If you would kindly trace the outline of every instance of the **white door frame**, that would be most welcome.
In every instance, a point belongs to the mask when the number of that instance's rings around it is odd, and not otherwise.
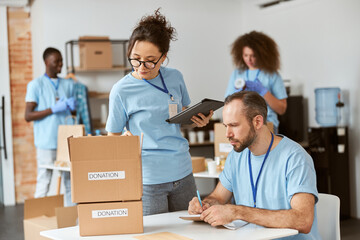
[[[10,82],[9,64],[8,45],[8,35],[7,6],[0,6],[0,99],[4,94],[5,98],[5,131],[6,135],[7,155],[7,159],[5,159],[4,152],[5,151],[1,151],[2,170],[3,182],[4,205],[6,206],[15,205],[15,189],[14,172],[13,151],[12,130],[11,107]]]

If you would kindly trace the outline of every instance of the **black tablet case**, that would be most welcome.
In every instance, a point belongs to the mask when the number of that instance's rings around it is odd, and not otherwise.
[[[210,109],[214,111],[220,108],[224,105],[224,102],[205,98],[200,102],[191,107],[190,107],[179,113],[171,118],[167,119],[166,121],[170,123],[186,124],[190,124],[194,123],[190,120],[193,115],[197,116],[198,113],[202,113],[206,116],[210,113]]]

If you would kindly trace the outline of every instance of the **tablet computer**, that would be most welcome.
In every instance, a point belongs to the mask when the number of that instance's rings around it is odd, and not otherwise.
[[[224,106],[224,102],[216,100],[205,98],[200,102],[191,107],[188,108],[174,116],[166,120],[166,121],[170,123],[185,124],[192,124],[191,117],[200,113],[204,114],[205,116],[209,115],[211,109],[212,110],[214,111]]]

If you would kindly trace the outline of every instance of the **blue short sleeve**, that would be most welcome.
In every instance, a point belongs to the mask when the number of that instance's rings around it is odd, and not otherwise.
[[[299,193],[309,193],[314,195],[317,203],[318,197],[318,193],[316,187],[316,174],[310,157],[307,157],[306,161],[302,161],[299,165],[300,158],[304,159],[304,155],[297,155],[292,159],[292,163],[289,163],[288,170],[286,176],[288,180],[287,185],[288,201],[290,202],[294,194]]]
[[[186,107],[190,105],[191,101],[183,78],[183,75],[179,72],[180,77],[181,81],[180,88],[182,99],[182,106]]]
[[[219,179],[221,183],[228,191],[233,192],[233,185],[235,181],[232,178],[233,174],[232,172],[234,168],[233,164],[235,163],[233,159],[233,152],[231,152],[228,156],[226,161],[225,164],[224,169],[219,176]]]
[[[120,133],[122,132],[125,125],[128,120],[128,118],[118,89],[118,85],[115,85],[112,89],[110,93],[109,100],[109,113],[106,125],[106,131],[113,133]]]
[[[283,99],[287,98],[287,95],[286,90],[284,85],[283,80],[280,75],[276,73],[271,76],[271,85],[270,83],[271,92],[276,98],[280,100]]]
[[[38,87],[35,81],[30,81],[32,82],[29,82],[27,86],[27,90],[25,100],[27,102],[34,102],[38,103],[38,96],[37,91]]]
[[[237,73],[236,75],[237,70],[234,70],[232,73],[228,82],[228,84],[225,95],[224,97],[226,98],[228,96],[234,93],[235,91],[234,84],[235,80]]]

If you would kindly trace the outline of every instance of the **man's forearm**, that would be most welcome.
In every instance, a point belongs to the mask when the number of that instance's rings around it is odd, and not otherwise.
[[[306,233],[310,232],[313,219],[309,214],[305,214],[298,210],[291,209],[287,210],[269,210],[249,207],[243,206],[235,206],[235,218],[259,225],[267,227],[276,228],[287,228],[296,229],[302,233]]]
[[[203,201],[204,203],[208,203],[210,206],[215,205],[221,204],[218,200],[210,195],[211,196],[206,197]]]
[[[35,111],[29,112],[25,114],[25,120],[28,122],[38,120],[40,120],[52,114],[53,114],[51,110],[51,108],[47,108],[49,109],[46,109],[42,111]]]

